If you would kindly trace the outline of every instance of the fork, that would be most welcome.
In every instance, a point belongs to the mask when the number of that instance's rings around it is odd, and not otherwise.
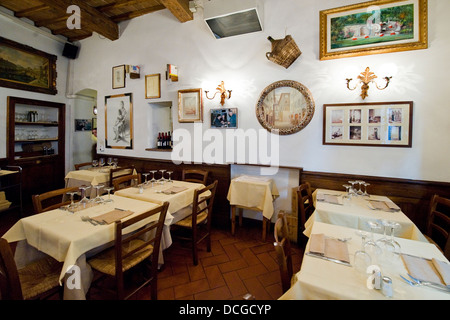
[[[405,281],[412,286],[425,286],[437,289],[447,293],[450,293],[450,287],[426,281],[423,281],[419,279],[415,278],[409,274],[407,275],[413,280],[410,280],[406,278],[401,275],[399,276]]]

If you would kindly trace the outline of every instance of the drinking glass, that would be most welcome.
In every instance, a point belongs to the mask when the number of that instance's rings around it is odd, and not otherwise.
[[[149,181],[148,183],[148,178],[147,178],[149,174],[150,173],[142,173],[142,174],[144,177],[144,185],[148,185]]]
[[[151,178],[150,183],[152,184],[152,188],[154,184],[157,180],[155,178],[155,173],[158,171],[156,170],[151,170],[150,173],[152,173],[152,180]]]
[[[166,170],[164,169],[159,170],[161,173],[161,177],[158,181],[161,183],[159,184],[165,184],[163,183],[167,180],[164,178],[164,173]]]
[[[370,184],[370,183],[363,182],[365,183],[363,183],[364,189],[363,197],[370,197],[370,196],[367,191],[367,186],[371,185]]]
[[[99,185],[95,185],[94,187],[96,190],[96,198],[94,200],[95,203],[102,203],[103,201],[103,200],[100,195],[100,189],[104,187],[104,185],[100,184]]]
[[[74,209],[77,207],[77,204],[75,204],[74,199],[74,195],[79,193],[76,191],[72,191],[74,192],[67,192],[67,194],[71,196],[70,197],[71,202],[69,206],[68,207],[69,210]]]
[[[105,159],[104,158],[100,158],[99,161],[100,168],[101,166],[102,168],[105,164]]]
[[[360,230],[359,230],[355,233],[362,238],[361,249],[356,251],[354,255],[354,265],[355,269],[358,273],[364,277],[366,277],[365,276],[367,272],[367,268],[371,265],[372,261],[372,259],[370,255],[365,251],[365,248],[366,240],[369,234],[367,232]]]
[[[80,204],[84,206],[89,202],[89,199],[87,198],[86,191],[88,189],[90,189],[90,186],[82,185],[84,186],[80,186],[79,188],[81,192],[81,195],[82,199],[80,200]]]
[[[370,235],[370,239],[365,242],[365,251],[371,256],[373,263],[377,263],[382,253],[382,249],[380,247],[374,240],[374,232],[376,229],[380,229],[380,227],[378,223],[373,221],[368,221],[367,223],[369,226],[371,230]]]
[[[387,233],[388,229],[390,229],[391,222],[384,219],[380,221],[382,222],[381,223],[384,227],[384,233],[383,237],[377,240],[376,243],[382,250],[382,264],[385,265],[390,265],[394,257],[395,251],[395,247],[393,243],[387,237]]]
[[[359,188],[356,192],[356,193],[358,196],[362,196],[363,194],[362,188],[362,184],[366,182],[365,181],[359,180],[358,180],[355,182],[359,184]]]
[[[350,195],[356,195],[356,193],[355,184],[358,182],[354,181],[348,181],[349,184],[351,184],[350,193]]]
[[[93,161],[92,159],[92,167],[96,168],[98,165],[98,160],[94,159]]]
[[[113,162],[114,168],[117,168],[118,164],[118,158],[113,158]]]
[[[168,182],[171,183],[173,183],[173,180],[171,180],[171,175],[173,172],[174,171],[169,171],[167,172],[169,176]]]
[[[108,166],[112,166],[113,162],[113,159],[110,157],[108,157],[107,162]]]
[[[115,200],[111,199],[110,192],[114,190],[114,187],[108,187],[104,189],[107,190],[108,194],[108,198],[104,200],[105,203],[109,202],[113,202]]]
[[[389,241],[392,243],[395,248],[395,252],[399,258],[401,254],[401,248],[400,244],[396,241],[394,237],[395,235],[395,229],[398,229],[402,226],[398,223],[393,221],[389,221],[389,227],[391,231],[390,237]]]
[[[351,187],[351,185],[345,184],[342,186],[346,188],[346,193],[344,197],[345,200],[351,200],[351,195],[349,191],[349,190]]]

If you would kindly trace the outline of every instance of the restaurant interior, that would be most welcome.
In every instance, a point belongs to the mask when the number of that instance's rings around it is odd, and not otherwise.
[[[139,0],[25,0],[0,0],[0,253],[0,300],[230,300],[244,302],[287,300],[450,300],[450,125],[444,94],[450,85],[445,70],[450,69],[449,2],[440,0]]]

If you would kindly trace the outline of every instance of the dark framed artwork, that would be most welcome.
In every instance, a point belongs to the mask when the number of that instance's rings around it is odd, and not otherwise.
[[[126,84],[125,83],[126,73],[126,69],[125,65],[120,65],[112,68],[112,88],[115,89],[125,88]]]
[[[105,144],[106,148],[127,149],[133,149],[133,108],[132,93],[109,96],[105,96]]]
[[[422,49],[428,48],[428,0],[377,0],[320,11],[320,60],[341,58]]]
[[[307,87],[295,81],[286,80],[276,82],[270,85],[263,90],[257,103],[256,110],[256,116],[261,125],[270,132],[285,135],[293,134],[305,128],[310,122],[314,114],[315,106],[314,100],[311,93]]]
[[[225,128],[234,129],[238,128],[237,120],[238,114],[238,109],[236,108],[225,108],[221,109],[212,109],[210,110],[211,114],[211,128]]]
[[[57,94],[56,83],[56,65],[57,57],[47,53],[2,37],[0,37],[0,86],[16,89],[55,95]]]
[[[92,119],[75,119],[75,131],[91,131],[93,128]]]
[[[323,145],[350,145],[371,146],[394,147],[412,147],[412,137],[413,101],[406,101],[404,102],[353,103],[347,104],[324,104],[323,129]]]

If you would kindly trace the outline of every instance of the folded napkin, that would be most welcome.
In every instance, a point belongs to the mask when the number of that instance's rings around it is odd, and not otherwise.
[[[339,195],[325,194],[318,193],[317,196],[317,201],[325,202],[333,204],[342,204],[342,201],[340,196]]]
[[[370,208],[375,210],[392,211],[400,211],[400,209],[395,203],[386,201],[370,200],[369,201],[369,206]]]
[[[348,262],[350,262],[347,243],[343,241],[339,241],[338,239],[327,237],[323,234],[311,234],[310,238],[309,251],[316,254],[322,255],[326,257]]]
[[[433,258],[431,260],[413,256],[403,254],[402,259],[407,270],[409,274],[416,278],[421,280],[426,281],[432,282],[444,285],[450,285],[450,265],[447,263]]]
[[[170,188],[163,191],[162,192],[162,193],[167,194],[175,194],[183,191],[189,189],[186,187],[178,186],[174,186]]]
[[[105,222],[108,224],[110,224],[121,219],[130,215],[134,213],[132,212],[134,211],[126,210],[125,211],[116,209],[107,213],[94,217],[91,218],[99,222]]]

